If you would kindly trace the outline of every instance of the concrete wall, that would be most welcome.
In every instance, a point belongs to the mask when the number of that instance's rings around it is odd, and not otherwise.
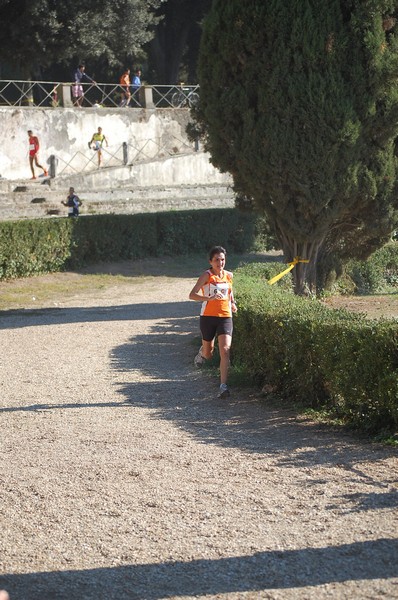
[[[60,158],[60,164],[67,163],[76,152],[88,153],[87,143],[100,125],[108,140],[110,152],[115,151],[125,142],[134,147],[146,146],[146,152],[155,156],[160,146],[172,146],[177,138],[189,144],[184,130],[189,118],[188,110],[161,109],[151,110],[147,109],[117,108],[113,109],[103,108],[70,108],[0,107],[0,129],[2,141],[0,147],[0,176],[6,179],[29,179],[31,176],[28,159],[28,139],[27,130],[31,129],[39,138],[41,146],[40,161],[43,165],[48,164],[50,154]],[[147,185],[158,185],[166,182],[178,184],[180,175],[184,177],[185,182],[200,183],[230,183],[230,176],[222,174],[209,163],[209,156],[199,153],[197,159],[193,158],[183,165],[184,161],[171,161],[159,168],[152,164],[142,168],[141,186],[144,179]],[[93,180],[98,179],[96,184],[102,187],[111,187],[117,183],[104,173],[103,175],[93,175]],[[123,177],[120,171],[119,178],[134,178],[127,168]],[[149,145],[148,140],[157,141]]]
[[[129,186],[133,188],[142,187],[175,186],[217,186],[222,185],[232,187],[232,180],[228,174],[224,174],[211,165],[209,154],[202,152],[139,163],[129,166],[94,170],[88,173],[67,175],[50,180],[50,188],[54,190],[60,189],[64,190],[71,186],[81,190],[115,190],[119,188],[125,188]],[[8,188],[4,187],[7,183],[0,181],[0,190],[12,189],[8,184]]]

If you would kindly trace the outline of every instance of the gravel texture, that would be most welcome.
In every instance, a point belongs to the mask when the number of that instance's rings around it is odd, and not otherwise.
[[[145,277],[131,283],[106,287],[95,295],[83,292],[55,306],[0,312],[0,342],[3,349],[0,365],[1,420],[0,587],[9,591],[10,600],[118,600],[176,598],[278,599],[369,598],[398,598],[398,486],[397,452],[312,422],[297,419],[292,411],[268,405],[251,391],[243,388],[224,401],[217,400],[218,380],[208,371],[196,371],[191,363],[197,350],[199,305],[186,299],[195,280],[187,278]]]

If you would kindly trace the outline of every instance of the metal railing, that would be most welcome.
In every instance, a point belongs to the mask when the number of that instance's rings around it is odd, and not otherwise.
[[[50,175],[53,177],[57,175],[77,174],[92,171],[98,168],[98,162],[96,153],[92,152],[91,153],[78,151],[73,156],[69,157],[65,160],[58,156],[52,156],[50,159],[50,163],[53,167],[50,171]],[[102,167],[119,166],[126,164],[123,158],[123,144],[114,151],[112,153],[105,148],[101,148],[102,156]]]
[[[155,139],[149,139],[133,144],[125,142],[115,149],[104,147],[101,148],[102,157],[102,168],[136,164],[141,162],[194,153],[199,149],[176,136],[169,136],[166,142],[161,142]],[[98,169],[97,151],[92,151],[84,152],[78,151],[72,157],[64,158],[53,155],[50,159],[50,173],[51,177],[62,175],[85,173]]]
[[[52,82],[30,81],[14,80],[0,80],[0,105],[13,106],[58,106],[57,90],[58,82]]]
[[[0,106],[59,107],[123,107],[124,88],[118,84],[96,83],[82,83],[83,96],[80,101],[74,95],[75,87],[74,83],[16,80],[0,80]],[[131,96],[127,107],[138,108],[146,107],[157,108],[191,108],[199,102],[199,85],[144,85],[139,88],[131,87]]]
[[[190,86],[183,84],[180,85],[162,85],[150,86],[152,89],[153,104],[158,108],[170,107],[173,108],[191,108],[199,103],[199,85],[194,85]]]

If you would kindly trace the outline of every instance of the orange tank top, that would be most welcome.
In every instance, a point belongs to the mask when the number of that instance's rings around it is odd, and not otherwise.
[[[130,85],[130,78],[128,73],[123,73],[123,74],[120,78],[120,85],[127,87]]]
[[[223,298],[218,300],[204,301],[201,308],[200,316],[231,317],[232,315],[231,305],[232,283],[233,276],[231,272],[225,271],[222,278],[215,275],[209,270],[206,272],[209,276],[207,281],[202,288],[203,295],[208,296],[212,296],[220,292],[223,294]]]

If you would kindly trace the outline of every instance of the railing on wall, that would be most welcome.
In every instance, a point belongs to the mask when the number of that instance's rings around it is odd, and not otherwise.
[[[0,80],[0,106],[43,107],[95,107],[122,108],[124,95],[122,86],[117,84],[97,83],[82,83],[83,93],[83,98],[80,105],[73,94],[74,83],[38,81],[8,80]],[[199,85],[143,85],[138,89],[131,86],[131,95],[128,106],[132,108],[191,108],[199,102]]]
[[[102,147],[102,167],[113,167],[127,165],[132,165],[140,162],[190,154],[198,151],[198,146],[187,143],[187,141],[172,135],[167,137],[167,142],[162,142],[155,139],[149,139],[133,144],[123,143],[117,147]],[[78,151],[72,156],[67,158],[63,158],[53,155],[50,158],[50,177],[72,174],[85,173],[98,169],[97,152],[88,150],[84,152]]]

